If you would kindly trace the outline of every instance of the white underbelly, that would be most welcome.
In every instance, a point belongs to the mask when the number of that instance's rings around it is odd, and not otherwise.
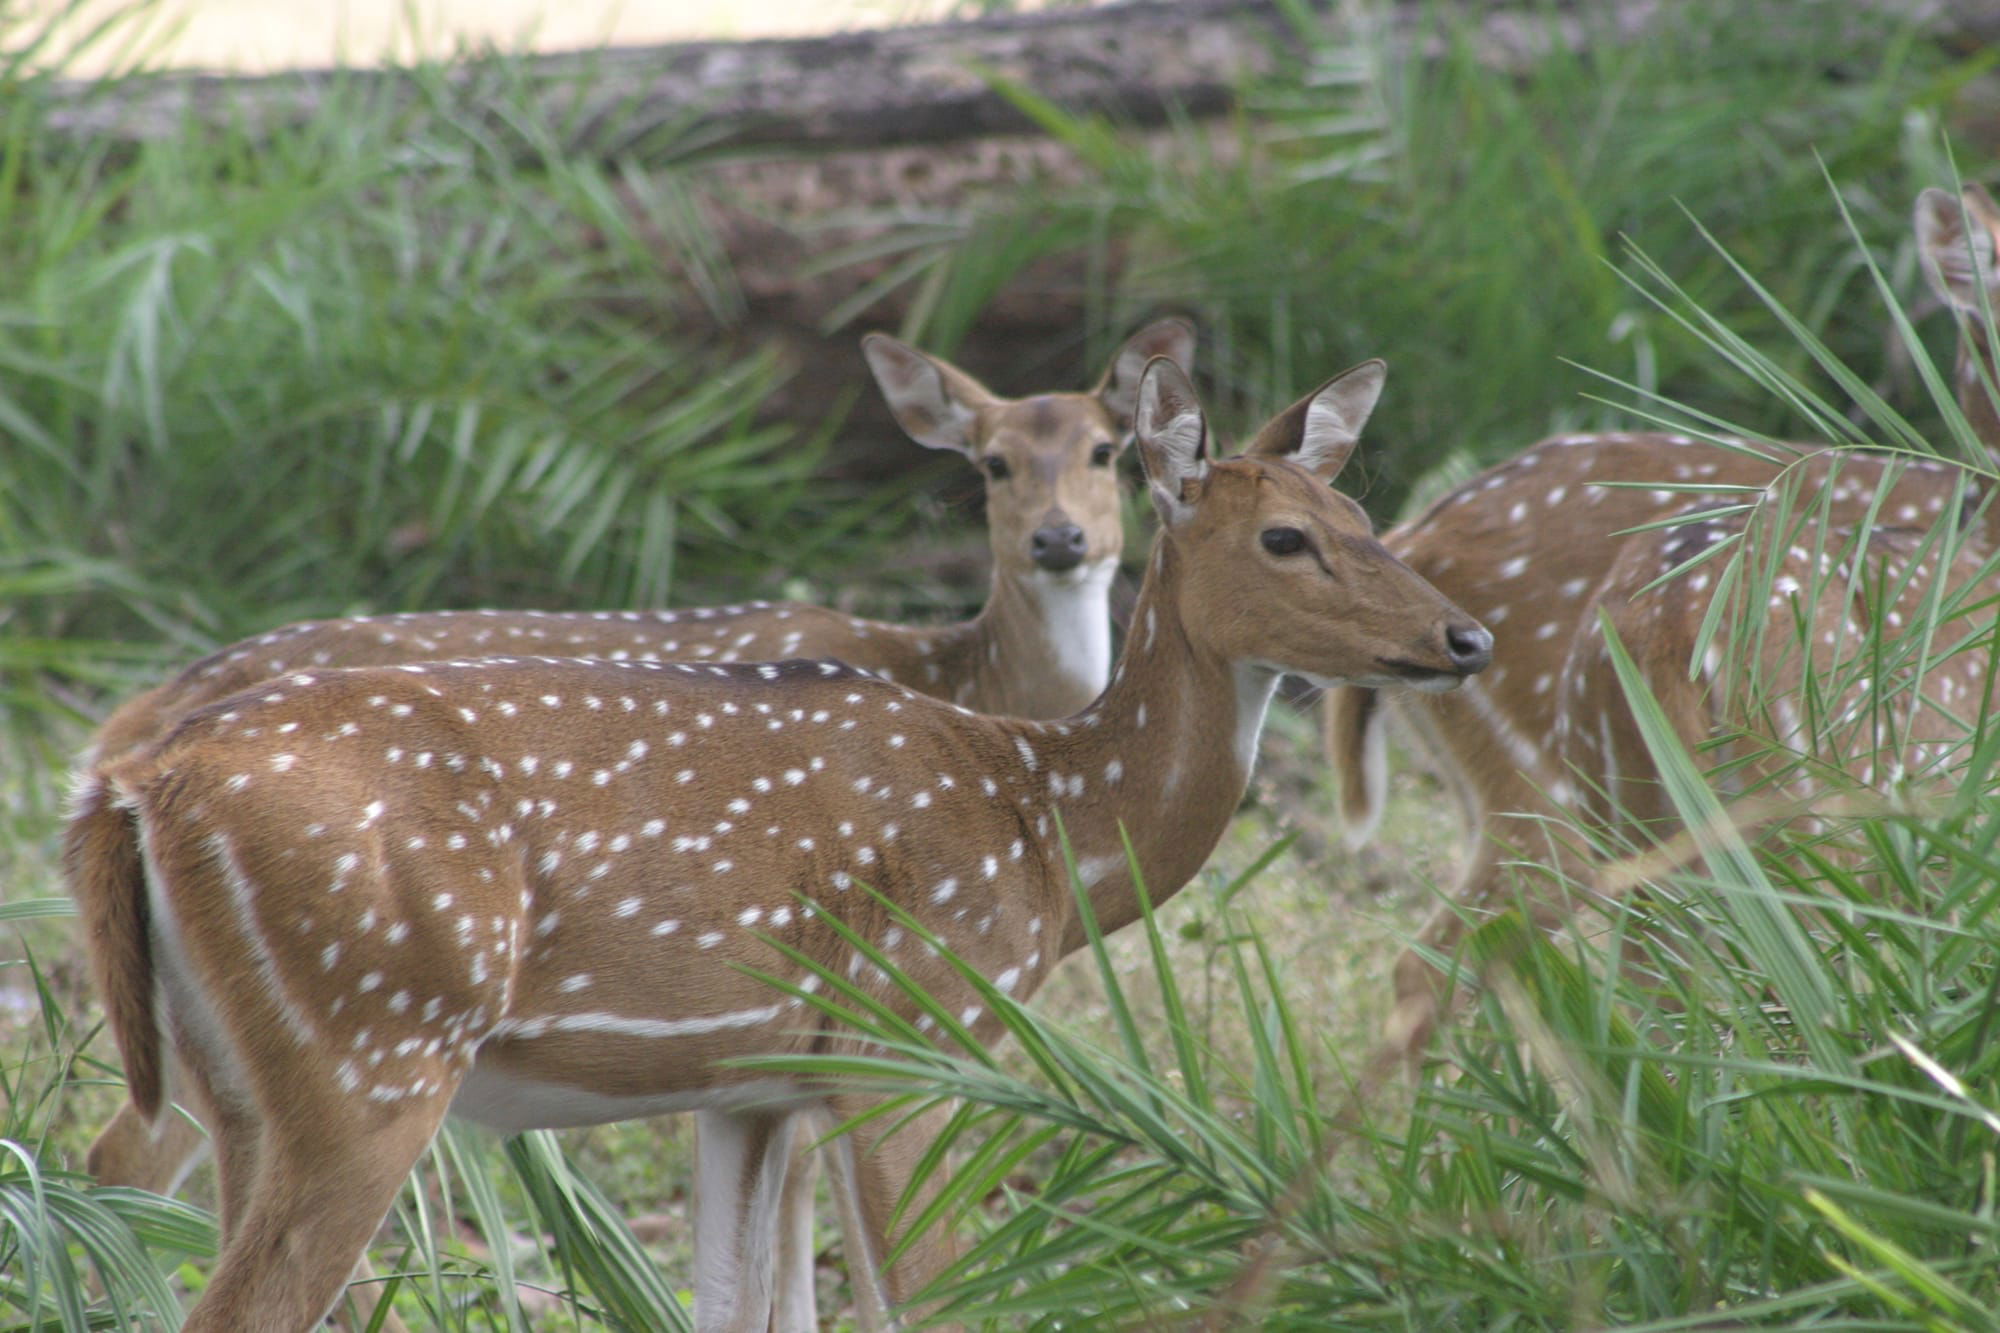
[[[476,1063],[453,1096],[451,1114],[505,1133],[596,1125],[663,1114],[700,1110],[745,1110],[757,1107],[800,1109],[820,1099],[788,1079],[761,1079],[714,1088],[632,1095],[608,1095],[573,1086],[528,1079]]]

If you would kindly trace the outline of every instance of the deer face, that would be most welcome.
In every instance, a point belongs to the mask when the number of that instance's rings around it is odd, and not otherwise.
[[[1185,365],[1192,363],[1193,332],[1179,321],[1161,320],[1139,331],[1120,350],[1098,385],[1090,392],[1040,395],[1017,401],[997,396],[959,369],[879,333],[864,339],[864,353],[899,423],[919,444],[963,452],[984,478],[989,531],[997,567],[1010,578],[1055,584],[1078,583],[1100,571],[1106,577],[1124,547],[1117,460],[1128,439],[1138,380],[1148,359],[1163,354]]]
[[[1978,185],[1966,185],[1957,197],[1936,187],[1922,191],[1915,207],[1914,226],[1924,273],[1933,291],[1957,312],[1961,330],[1956,371],[1958,399],[1975,432],[1990,452],[2000,447],[2000,404],[1995,401],[1996,352],[1988,322],[1988,311],[2000,312],[2000,206]]]
[[[1382,383],[1382,363],[1369,362],[1330,382],[1268,423],[1239,459],[1209,462],[1206,424],[1186,378],[1167,363],[1155,362],[1142,386],[1137,429],[1157,509],[1185,569],[1180,595],[1205,613],[1186,618],[1224,659],[1301,675],[1321,684],[1399,685],[1434,691],[1450,690],[1491,662],[1492,635],[1382,546],[1358,505],[1327,486],[1349,457]]]
[[[1045,577],[1061,581],[1080,580],[1086,571],[1120,555],[1123,541],[1117,461],[1126,437],[1125,427],[1094,394],[1060,394],[1015,401],[997,400],[983,416],[973,461],[985,478],[988,523],[996,561],[1006,573],[1021,577]]]

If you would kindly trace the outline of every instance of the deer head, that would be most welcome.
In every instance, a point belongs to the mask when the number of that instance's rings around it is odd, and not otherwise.
[[[1256,662],[1276,672],[1293,672],[1319,684],[1401,685],[1429,691],[1448,691],[1491,661],[1492,636],[1385,549],[1359,505],[1328,487],[1351,455],[1384,384],[1385,365],[1375,359],[1336,376],[1267,423],[1237,460],[1212,460],[1207,422],[1185,373],[1162,357],[1148,367],[1139,392],[1137,434],[1154,504],[1163,525],[1162,547],[1184,552],[1187,575],[1180,588],[1183,621],[1225,660]]]
[[[1018,400],[997,396],[963,371],[884,334],[870,334],[862,343],[869,365],[899,424],[917,443],[966,455],[984,478],[988,522],[997,569],[1015,579],[1052,583],[1079,582],[1095,574],[1107,578],[1124,545],[1116,462],[1128,439],[1139,376],[1151,356],[1168,356],[1186,368],[1193,364],[1194,332],[1183,322],[1166,318],[1142,328],[1121,347],[1097,385],[1087,392],[1042,394]]]
[[[1982,187],[1970,183],[1956,196],[1940,188],[1928,188],[1919,195],[1914,212],[1914,225],[1923,271],[1932,290],[1953,309],[1961,327],[1956,366],[1958,399],[1979,438],[1991,452],[2000,441],[2000,382],[1996,382],[1992,321],[2000,307],[2000,271],[1995,249],[2000,249],[2000,209]]]

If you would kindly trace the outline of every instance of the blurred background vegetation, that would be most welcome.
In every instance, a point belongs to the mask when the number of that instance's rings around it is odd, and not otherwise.
[[[820,347],[761,343],[711,218],[734,150],[726,133],[594,126],[616,156],[572,151],[577,135],[510,57],[411,70],[415,98],[360,79],[324,83],[317,115],[255,124],[165,116],[140,140],[51,132],[80,106],[33,57],[64,23],[11,16],[0,75],[0,593],[7,615],[0,665],[9,715],[97,706],[87,689],[136,655],[148,669],[286,619],[346,610],[474,605],[642,605],[786,588],[824,598],[912,537],[908,485],[964,498],[957,469],[892,442],[866,474],[814,479],[846,405],[867,390],[853,341],[882,322],[1016,391],[1078,384],[1133,320],[1163,308],[1197,315],[1218,413],[1241,423],[1363,356],[1386,356],[1394,377],[1366,454],[1368,504],[1385,520],[1437,464],[1494,459],[1551,430],[1629,420],[1588,398],[1591,365],[1754,426],[1783,431],[1782,405],[1711,370],[1697,346],[1620,278],[1628,240],[1754,342],[1775,330],[1689,219],[1698,220],[1852,363],[1891,375],[1879,320],[1847,318],[1859,290],[1856,257],[1828,195],[1828,177],[1907,291],[1915,289],[1904,220],[1917,188],[1943,177],[1942,130],[1977,154],[1994,128],[1968,90],[1988,67],[1873,9],[1827,24],[1812,0],[1740,5],[1689,0],[1637,41],[1577,9],[1583,39],[1524,68],[1496,61],[1456,5],[1404,9],[1284,7],[1290,26],[1278,73],[1246,87],[1232,117],[1142,132],[1067,113],[1013,90],[1069,154],[1053,177],[906,216],[880,207],[865,247],[801,244],[806,274],[849,267],[868,279],[820,321]],[[1056,300],[1079,317],[1061,345],[987,346],[979,331],[995,307],[1040,296],[1051,272],[1076,278]],[[757,410],[807,361],[847,389],[782,419]],[[98,82],[94,99],[129,97],[143,75]]]
[[[336,75],[304,122],[236,123],[166,114],[139,139],[75,133],[76,118],[148,84],[136,67],[78,92],[43,55],[79,16],[32,17],[0,1],[0,907],[22,922],[0,965],[0,1096],[0,1320],[122,1326],[111,1310],[164,1304],[156,1269],[206,1245],[202,1211],[85,1193],[67,1171],[117,1094],[59,910],[51,846],[67,757],[116,695],[215,644],[306,615],[423,607],[659,605],[783,593],[909,616],[962,611],[980,598],[963,465],[881,440],[854,341],[881,326],[976,368],[1003,392],[1080,386],[1134,322],[1166,309],[1197,317],[1204,391],[1221,420],[1241,426],[1364,356],[1387,358],[1391,385],[1347,485],[1386,523],[1419,496],[1552,430],[1630,426],[1648,394],[1781,438],[1802,428],[1795,410],[1682,322],[1705,311],[1809,392],[1828,380],[1733,263],[1922,427],[1952,411],[1923,395],[1872,285],[1871,257],[1937,351],[1950,322],[1925,319],[1907,219],[1920,187],[1987,175],[2000,125],[1992,52],[1956,48],[1880,5],[1678,0],[1633,40],[1602,6],[1524,5],[1519,21],[1581,36],[1530,59],[1495,59],[1476,5],[1278,4],[1285,32],[1272,73],[1246,81],[1227,116],[1140,129],[1005,89],[1056,147],[1059,169],[945,204],[876,203],[820,233],[783,223],[797,275],[845,285],[814,317],[815,344],[765,336],[722,217],[753,210],[726,183],[769,153],[688,121],[593,125],[594,153],[510,54],[408,69],[413,98]],[[1982,770],[1948,820],[1871,834],[1896,897],[1892,949],[1824,954],[1854,1048],[1810,1087],[1795,1032],[1720,984],[1638,999],[1559,952],[1527,950],[1523,984],[1476,1017],[1457,1082],[1431,1082],[1357,1131],[1330,1113],[1380,1014],[1371,994],[1457,830],[1439,828],[1435,794],[1405,782],[1388,863],[1405,896],[1370,900],[1353,870],[1261,855],[1273,828],[1253,818],[1157,935],[1109,946],[1098,977],[1064,976],[1065,1015],[1146,1011],[1148,1033],[1174,1033],[1173,977],[1201,977],[1202,1058],[1163,1060],[1018,1017],[1023,1043],[1081,1043],[1116,1067],[1080,1133],[1076,1098],[934,1063],[929,1076],[1007,1111],[984,1127],[1034,1138],[1049,1207],[1010,1197],[960,1298],[1010,1323],[1076,1328],[1075,1310],[1108,1309],[1127,1327],[1214,1295],[1299,1171],[1337,1140],[1362,1145],[1301,1207],[1270,1327],[1724,1327],[1705,1311],[1776,1327],[1991,1328],[1995,1059],[1977,1007],[1992,993],[1990,831]],[[683,1234],[631,1245],[619,1218],[656,1211],[686,1173],[662,1130],[624,1126],[562,1140],[615,1203],[596,1211],[553,1140],[535,1135],[500,1156],[457,1137],[411,1200],[385,1267],[413,1273],[407,1314],[448,1327],[528,1327],[509,1275],[585,1294],[531,1326],[664,1326],[688,1272]],[[1759,976],[1756,949],[1730,950],[1730,895],[1711,885],[1677,908],[1682,940],[1736,978]],[[1948,1020],[1959,1088],[1877,1067],[1888,1038]],[[1322,821],[1332,813],[1303,728],[1280,718],[1272,748]],[[981,341],[1001,313],[1046,302],[1070,327],[1059,340]],[[1104,1228],[1070,1227],[1082,1200],[1130,1185]],[[1630,246],[1679,288],[1662,306],[1641,290]],[[433,1247],[436,1218],[457,1215],[481,1240]],[[1870,879],[1784,888],[1866,900]],[[94,35],[102,50],[149,18],[144,5]]]

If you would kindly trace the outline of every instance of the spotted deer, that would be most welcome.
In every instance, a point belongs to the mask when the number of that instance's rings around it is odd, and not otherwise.
[[[1456,947],[1472,914],[1503,901],[1505,863],[1519,855],[1578,870],[1546,834],[1551,816],[1658,829],[1671,815],[1613,669],[1598,618],[1608,618],[1690,751],[1702,754],[1738,792],[1762,788],[1781,772],[1882,783],[1943,764],[1986,691],[1979,656],[1969,653],[1928,674],[1902,660],[1888,718],[1862,710],[1871,625],[1894,636],[1941,573],[1954,593],[1979,579],[1994,544],[1983,534],[1969,540],[1942,571],[1936,529],[1966,506],[1956,468],[1816,447],[1712,443],[1669,433],[1622,433],[1553,437],[1468,482],[1383,539],[1408,564],[1495,630],[1495,666],[1448,700],[1395,700],[1394,711],[1455,789],[1474,835],[1458,883],[1395,965],[1391,1038],[1416,1050],[1435,1023],[1440,977],[1431,959]],[[1958,381],[1961,403],[1989,446],[1997,444],[1980,290],[1991,290],[2000,214],[1975,186],[1961,201],[1944,191],[1926,190],[1915,209],[1918,243],[1931,284],[1962,316]],[[1351,844],[1366,839],[1380,815],[1385,783],[1384,702],[1369,690],[1343,689],[1330,696],[1325,725]],[[1723,540],[1743,540],[1750,568],[1766,571],[1773,596],[1761,616],[1736,600],[1734,626],[1689,678],[1693,649],[1717,587],[1718,564],[1696,562]],[[1782,487],[1796,500],[1794,520],[1783,527],[1727,511]],[[1808,661],[1836,696],[1802,705],[1797,692]],[[1939,648],[1978,633],[1962,619],[1948,626]],[[1902,736],[1907,747],[1882,751],[1882,735]],[[1735,738],[1720,750],[1700,749],[1718,734]]]
[[[924,629],[867,620],[812,605],[768,602],[674,611],[559,613],[529,611],[434,612],[302,622],[226,647],[116,710],[93,739],[85,767],[130,753],[162,737],[174,722],[208,703],[299,669],[380,665],[518,651],[646,662],[676,658],[718,663],[796,656],[836,659],[982,712],[1054,718],[1078,711],[1102,692],[1111,664],[1109,592],[1124,540],[1116,462],[1128,439],[1139,374],[1154,355],[1193,368],[1194,331],[1182,321],[1163,318],[1140,329],[1122,345],[1095,386],[1084,393],[1046,393],[1015,400],[996,395],[963,371],[882,334],[864,338],[863,353],[899,424],[921,445],[963,453],[983,476],[993,569],[987,605],[974,620]],[[87,1167],[98,1182],[173,1193],[206,1144],[201,1129],[180,1115],[150,1126],[127,1104],[91,1145]],[[816,1329],[811,1268],[811,1173],[801,1168],[787,1177],[794,1191],[786,1200],[787,1275],[779,1327],[789,1331]]]
[[[1240,800],[1279,675],[1446,691],[1487,664],[1491,637],[1375,541],[1358,506],[1330,489],[1379,393],[1381,362],[1348,371],[1279,415],[1234,459],[1211,456],[1205,419],[1185,374],[1156,358],[1138,385],[1136,435],[1161,529],[1148,562],[1124,659],[1095,703],[1059,723],[979,715],[833,661],[734,664],[507,657],[337,670],[307,666],[195,711],[161,738],[86,775],[64,853],[135,1107],[159,1114],[169,1047],[216,1140],[223,1250],[187,1330],[305,1330],[320,1316],[447,1111],[506,1130],[595,1123],[689,1108],[700,1115],[694,1272],[698,1327],[762,1332],[770,1318],[773,1226],[795,1112],[822,1105],[844,1121],[868,1104],[858,1091],[740,1068],[737,1057],[828,1050],[840,1038],[809,1006],[751,974],[760,968],[810,994],[824,972],[845,977],[948,1041],[990,1041],[1003,1030],[981,996],[931,946],[940,940],[1006,996],[1024,1000],[1084,934],[1061,845],[1066,835],[1092,912],[1110,930],[1140,914],[1126,838],[1150,893],[1170,896],[1197,872]],[[907,1301],[951,1253],[942,1235],[896,1236],[888,1219],[926,1145],[866,1119],[844,1139],[870,1244],[854,1261],[889,1303]],[[953,1016],[941,1026],[844,941],[834,919],[879,948]]]

